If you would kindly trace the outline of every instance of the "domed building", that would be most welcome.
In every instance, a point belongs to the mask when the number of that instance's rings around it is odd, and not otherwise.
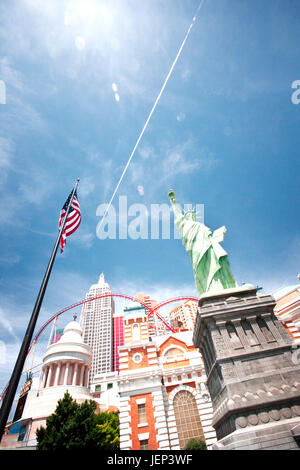
[[[84,343],[82,336],[82,330],[74,314],[74,320],[68,323],[64,330],[63,334],[59,341],[48,346],[43,361],[41,378],[38,384],[33,384],[28,394],[22,415],[22,421],[26,423],[26,440],[30,441],[35,438],[36,430],[41,426],[45,426],[46,420],[55,410],[57,405],[58,400],[62,398],[67,390],[72,397],[78,403],[82,403],[86,400],[94,400],[97,404],[97,408],[100,409],[100,403],[91,395],[88,385],[88,377],[91,365],[92,356],[91,347]]]

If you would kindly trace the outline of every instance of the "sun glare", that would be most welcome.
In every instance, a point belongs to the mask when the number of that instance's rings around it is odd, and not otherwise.
[[[113,19],[113,15],[112,6],[100,1],[90,0],[79,0],[76,4],[70,3],[68,9],[65,14],[65,25],[82,23],[84,24],[100,23],[106,26],[111,26]]]
[[[115,18],[112,5],[108,4],[104,1],[98,0],[79,0],[76,2],[69,2],[64,13],[64,25],[74,31],[74,40],[76,48],[80,51],[86,48],[87,43],[95,45],[100,37],[103,45],[103,40],[113,37],[113,29]]]
[[[82,1],[78,2],[75,8],[76,16],[84,19],[93,17],[94,16],[96,12],[96,8],[95,3],[94,1]]]

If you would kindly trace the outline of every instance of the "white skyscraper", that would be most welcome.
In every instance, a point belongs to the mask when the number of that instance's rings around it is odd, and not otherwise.
[[[91,384],[95,375],[109,372],[113,370],[113,323],[114,303],[113,298],[108,296],[87,303],[83,305],[81,321],[83,333],[84,342],[92,347],[92,361],[89,380]],[[98,283],[91,286],[89,291],[86,295],[86,299],[97,297],[111,293],[109,284],[105,282],[103,272],[99,278]]]

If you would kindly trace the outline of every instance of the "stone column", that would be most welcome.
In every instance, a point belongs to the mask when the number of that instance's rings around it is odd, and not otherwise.
[[[61,365],[61,369],[60,374],[58,380],[58,385],[64,385],[64,380],[66,365],[66,363],[62,362]]]
[[[267,344],[267,340],[261,330],[257,322],[257,317],[255,316],[250,317],[250,316],[246,318],[249,322],[255,334],[262,345],[266,346]]]
[[[278,343],[283,343],[285,342],[283,337],[281,336],[279,331],[275,325],[274,324],[270,316],[271,315],[266,314],[264,315],[263,313],[262,317],[265,321],[268,327],[275,339]]]
[[[78,367],[80,367],[79,384],[81,386],[83,386],[83,379],[85,367],[84,364],[82,364]]]
[[[48,367],[46,367],[48,366],[44,367],[43,372],[41,384],[41,388],[45,388],[47,375]]]
[[[64,377],[63,381],[63,385],[66,385],[64,386],[68,385],[68,379],[70,367],[70,363],[68,361],[66,364]]]
[[[130,398],[128,395],[122,396],[121,394],[120,399],[120,406],[119,410],[120,410],[119,416],[120,428],[120,450],[131,450],[132,446],[132,442],[131,438],[132,432],[131,423],[130,410],[131,412],[130,405]]]
[[[85,365],[83,365],[83,372],[82,385],[83,387],[87,386],[85,385],[86,381],[86,369],[87,369]]]
[[[208,330],[212,340],[212,344],[214,345],[216,356],[224,355],[225,351],[224,346],[224,342],[222,337],[214,321],[213,320],[209,322],[208,321],[207,326]]]
[[[50,364],[48,367],[48,373],[46,387],[49,387],[50,385],[51,380],[52,378],[53,368],[53,364]]]
[[[76,361],[74,368],[72,383],[72,385],[76,385],[77,376],[78,372],[78,364]]]
[[[161,450],[168,449],[172,448],[172,445],[178,445],[178,439],[172,442],[169,438],[168,431],[168,427],[166,413],[164,404],[163,389],[162,389],[152,392],[154,412],[155,421],[156,437],[158,444],[158,449]]]
[[[250,349],[250,343],[248,337],[247,337],[241,324],[241,320],[239,319],[232,319],[232,322],[237,332],[239,338],[241,342],[245,349]]]
[[[226,321],[222,320],[224,321],[217,320],[216,323],[220,330],[221,335],[223,339],[227,351],[229,351],[232,349],[232,345],[230,339],[226,326]]]
[[[59,363],[61,362],[57,363],[55,376],[54,383],[53,385],[56,386],[58,385],[58,383],[61,367],[61,363]]]
[[[86,365],[85,370],[84,386],[87,387],[88,387],[88,379],[89,373],[89,369]]]

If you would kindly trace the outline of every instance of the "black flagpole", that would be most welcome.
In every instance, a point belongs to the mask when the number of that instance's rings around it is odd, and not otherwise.
[[[79,180],[77,179],[71,196],[65,216],[54,247],[47,267],[33,311],[26,331],[20,351],[5,394],[0,411],[0,441],[1,441],[10,412],[22,372],[35,327],[46,289],[53,265],[59,244],[66,222],[67,218],[74,196]]]

